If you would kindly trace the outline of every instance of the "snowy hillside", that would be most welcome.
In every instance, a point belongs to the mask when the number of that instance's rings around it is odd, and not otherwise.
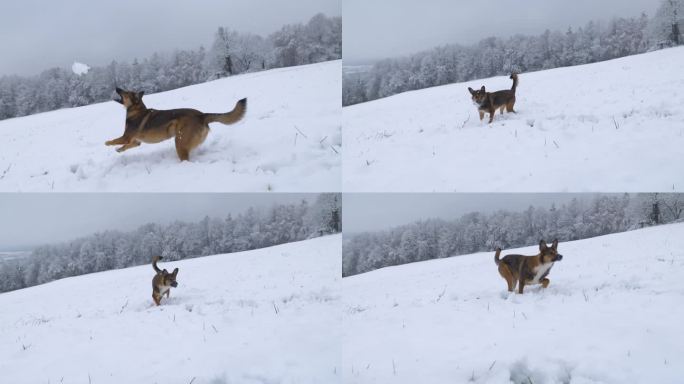
[[[207,140],[191,156],[191,162],[179,163],[173,139],[157,144],[145,144],[121,154],[104,145],[105,141],[119,137],[124,131],[125,110],[114,101],[84,107],[60,110],[26,117],[0,121],[0,191],[317,191],[339,191],[341,170],[340,87],[341,60],[325,63],[246,74],[157,94],[146,95],[144,99],[147,106],[154,109],[195,108],[205,112],[228,112],[240,98],[248,97],[248,111],[243,121],[233,125],[212,124]]]
[[[410,92],[379,100],[343,108],[344,144],[344,191],[587,191],[618,192],[651,190],[684,191],[684,61],[684,46],[593,64],[521,74],[514,114],[497,115],[491,125],[481,122],[467,88],[485,85],[488,90],[511,89],[509,76],[479,80]]]
[[[159,264],[163,268],[179,268],[178,278],[179,286],[171,291],[171,297],[159,307],[153,306],[151,292],[152,266],[144,266],[77,277],[0,295],[0,370],[3,383],[192,383],[196,384],[253,383],[334,383],[340,381],[340,258],[341,236],[337,235],[253,251]]]
[[[527,287],[524,294],[508,296],[505,281],[498,273],[494,261],[494,252],[489,252],[387,268],[343,279],[344,315],[343,368],[345,383],[462,383],[515,384],[681,383],[684,376],[684,334],[681,330],[684,311],[684,224],[675,224],[560,244],[558,250],[564,257],[549,273],[550,285],[545,291],[539,286]],[[538,246],[515,250],[504,250],[504,254],[516,252],[530,255],[536,253]]]

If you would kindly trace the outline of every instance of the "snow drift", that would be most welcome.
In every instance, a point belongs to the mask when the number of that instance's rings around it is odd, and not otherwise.
[[[684,224],[673,224],[577,241],[559,243],[559,251],[564,257],[550,272],[551,285],[545,290],[539,286],[527,286],[523,295],[508,294],[505,282],[498,273],[494,261],[494,251],[386,268],[347,278],[342,280],[344,303],[343,370],[346,383],[488,383],[545,384],[680,383],[684,373],[684,335],[681,331],[681,322],[684,317]],[[537,254],[538,246],[504,251],[508,253]]]
[[[159,264],[163,268],[179,267],[178,286],[160,307],[152,306],[151,281],[154,273],[149,265],[70,278],[0,295],[0,370],[3,383],[195,383],[334,383],[340,381],[340,258],[341,236],[336,235],[258,250]]]
[[[240,98],[248,97],[248,110],[244,120],[233,125],[212,124],[207,140],[191,154],[191,162],[179,162],[172,139],[156,144],[145,144],[121,154],[104,145],[104,141],[119,137],[124,131],[125,112],[120,104],[109,102],[0,121],[0,191],[200,191],[251,192],[264,191],[307,192],[339,191],[341,180],[340,77],[341,61],[323,63],[240,75],[166,92],[144,96],[147,107],[155,109],[194,108],[204,112],[228,112]]]
[[[617,192],[653,190],[664,191],[684,191],[684,79],[683,75],[684,46],[599,63],[521,74],[517,91],[516,114],[497,114],[492,124],[481,123],[467,88],[485,86],[489,91],[511,88],[511,80],[506,76],[472,81],[399,94],[388,98],[343,108],[344,137],[343,182],[345,191],[472,191],[540,192],[585,191]]]

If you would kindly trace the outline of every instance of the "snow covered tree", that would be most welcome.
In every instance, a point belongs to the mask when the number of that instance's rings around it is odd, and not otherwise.
[[[684,21],[684,0],[663,0],[651,22],[651,31],[659,47],[668,46],[674,46],[684,44],[684,39],[682,36]]]

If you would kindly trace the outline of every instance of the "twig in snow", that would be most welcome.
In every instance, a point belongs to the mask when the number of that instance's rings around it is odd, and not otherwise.
[[[334,148],[335,147],[331,145],[330,148],[337,154],[339,154],[339,152]]]
[[[89,384],[91,384],[92,383],[90,374],[88,374],[88,380]]]
[[[325,141],[327,138],[327,136],[326,136],[318,142],[321,144],[322,144],[324,140]]]
[[[612,119],[615,126],[616,130],[619,129],[619,125],[616,120],[614,116],[613,115]]]
[[[470,118],[470,115],[468,115],[468,118],[462,122],[461,127],[459,129],[465,128],[463,127],[466,125]]]
[[[218,334],[218,331],[216,327],[212,324],[212,327],[216,334],[217,332]]]
[[[7,173],[8,173],[12,166],[12,163],[10,163],[7,168],[3,171],[2,175],[0,175],[0,179],[3,179]]]
[[[121,314],[127,306],[129,302],[128,299],[127,299],[125,303],[121,308],[119,313]]]
[[[148,174],[151,174],[151,172],[148,166],[146,165],[145,164],[145,168]]]
[[[308,138],[296,125],[295,128],[304,138]]]
[[[195,382],[196,377],[193,377],[189,383],[189,384],[193,384],[194,380]]]
[[[271,303],[273,304],[274,310],[277,316],[278,313],[279,315],[279,311],[275,303],[276,302]]]
[[[524,312],[521,312],[521,313],[526,320],[527,320],[527,318]]]
[[[396,377],[396,373],[397,375],[396,367],[394,359],[392,359],[393,373]]]
[[[496,362],[496,361],[495,359],[491,365],[490,364],[489,371],[491,371],[494,366]]]
[[[534,384],[529,376],[527,378],[529,382],[529,384]]]
[[[298,133],[295,133],[294,145],[295,147],[297,143]]]
[[[438,296],[435,302],[439,302],[444,295],[446,290],[446,285],[445,285],[443,290]]]
[[[583,295],[585,299],[586,302],[588,302],[588,297],[585,291],[583,291]]]
[[[553,142],[557,149],[558,147],[559,149],[559,146],[555,140]]]

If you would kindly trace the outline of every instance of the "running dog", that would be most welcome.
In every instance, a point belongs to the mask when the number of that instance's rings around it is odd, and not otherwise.
[[[217,122],[228,125],[240,121],[245,115],[247,103],[247,98],[240,99],[231,112],[223,113],[203,113],[197,110],[191,109],[156,110],[147,108],[142,99],[144,92],[131,92],[116,88],[116,92],[121,99],[114,99],[126,108],[126,120],[124,133],[121,137],[105,142],[106,146],[121,145],[116,152],[122,152],[138,146],[142,143],[157,143],[175,137],[175,145],[177,154],[181,161],[189,160],[190,152],[201,144],[206,138],[209,131],[209,123]]]
[[[492,123],[497,108],[502,115],[505,107],[507,112],[515,112],[513,108],[516,100],[516,90],[518,83],[518,75],[514,73],[509,77],[514,81],[510,90],[502,90],[494,92],[486,92],[484,85],[481,89],[476,91],[469,87],[468,89],[472,96],[472,100],[476,106],[477,106],[481,121],[483,120],[485,113],[489,113],[490,116],[489,123]]]
[[[152,286],[153,290],[152,295],[154,302],[158,307],[161,303],[161,298],[165,293],[168,300],[170,293],[170,288],[178,286],[176,279],[179,269],[175,268],[171,274],[165,269],[162,270],[157,267],[157,262],[163,258],[160,256],[155,256],[152,262],[152,266],[156,273],[152,281]]]
[[[548,247],[545,241],[541,240],[539,244],[540,253],[533,256],[526,256],[513,254],[500,258],[501,249],[497,247],[495,255],[495,262],[502,277],[506,280],[509,292],[513,292],[517,281],[518,285],[518,293],[522,294],[525,285],[540,284],[545,288],[549,285],[550,281],[547,277],[554,262],[562,260],[563,256],[557,252],[558,240],[554,240],[551,247]]]

